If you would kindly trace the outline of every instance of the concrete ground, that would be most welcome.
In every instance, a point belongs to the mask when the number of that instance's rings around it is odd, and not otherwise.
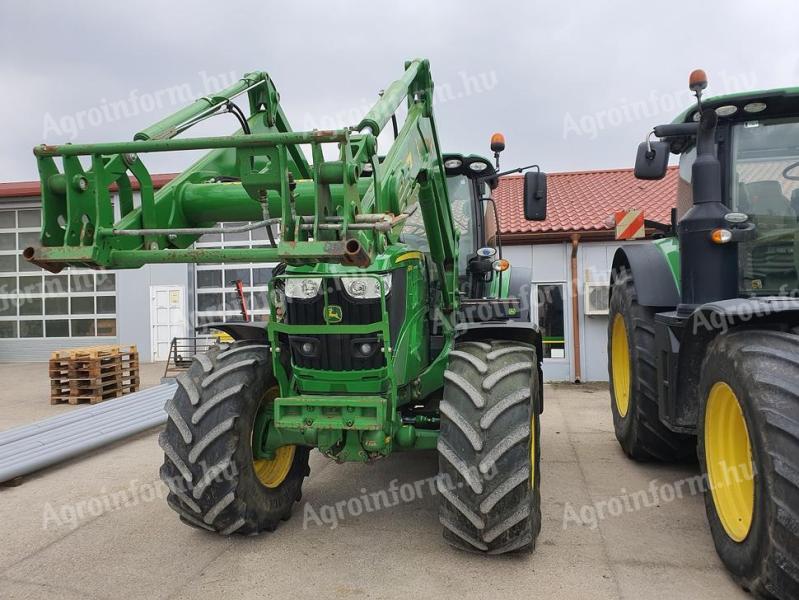
[[[87,404],[71,405],[67,403],[53,405],[49,404],[50,388],[48,366],[47,362],[35,363],[0,363],[0,431],[42,419],[62,414],[88,406]],[[142,363],[140,367],[141,389],[159,384],[164,373],[165,363]]]
[[[223,538],[184,526],[166,505],[156,476],[162,457],[153,431],[26,478],[20,486],[0,489],[0,597],[5,598],[391,598],[695,598],[745,598],[717,559],[706,523],[702,496],[693,494],[685,480],[696,475],[694,466],[639,465],[624,458],[613,436],[606,386],[547,386],[545,411],[542,421],[542,493],[543,527],[534,555],[519,557],[480,557],[454,550],[443,543],[437,518],[437,498],[422,484],[422,496],[386,509],[334,519],[331,505],[372,492],[433,477],[438,467],[435,453],[395,455],[371,466],[337,465],[314,453],[309,477],[292,519],[271,534],[247,538]],[[1,365],[0,370],[0,411],[3,427],[57,413],[63,408],[47,405],[46,387],[39,386],[42,366]],[[34,398],[29,391],[35,382],[42,395]],[[128,504],[116,509],[123,493]]]

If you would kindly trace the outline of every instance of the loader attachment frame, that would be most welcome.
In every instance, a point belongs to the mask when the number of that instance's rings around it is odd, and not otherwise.
[[[432,112],[432,81],[427,60],[407,61],[403,76],[388,87],[379,100],[357,125],[335,131],[293,132],[281,108],[274,84],[265,72],[250,73],[235,85],[198,101],[135,135],[135,141],[91,144],[41,145],[34,148],[41,180],[43,211],[41,246],[26,248],[24,258],[54,273],[69,265],[103,269],[136,268],[149,263],[284,262],[291,265],[333,263],[366,268],[390,245],[398,243],[403,221],[416,210],[421,210],[430,241],[430,256],[440,277],[444,309],[457,308],[457,233],[453,228],[442,159]],[[247,93],[251,110],[246,129],[229,137],[177,138],[193,124],[229,106],[234,97]],[[272,245],[250,249],[193,249],[192,244],[204,234],[218,232],[218,222],[253,221],[242,229],[267,228]],[[149,153],[209,149],[208,153],[158,192],[141,157]],[[384,158],[378,156],[377,137],[405,99],[408,116]],[[337,159],[325,159],[324,145],[337,145]],[[310,150],[311,164],[305,158],[304,147]],[[138,203],[131,180],[137,182]]]

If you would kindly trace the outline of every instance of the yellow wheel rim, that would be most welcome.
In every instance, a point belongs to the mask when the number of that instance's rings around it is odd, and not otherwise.
[[[705,415],[704,432],[705,454],[709,483],[716,512],[728,536],[736,542],[741,542],[747,537],[752,524],[754,512],[754,474],[750,440],[745,419],[737,396],[727,383],[716,382],[708,395]]]
[[[293,463],[296,447],[297,446],[291,445],[281,447],[276,450],[274,458],[270,459],[253,459],[253,465],[254,471],[261,484],[268,488],[276,488],[286,479]],[[266,392],[262,403],[271,402],[279,393],[279,388],[274,386]]]
[[[613,385],[613,394],[618,412],[621,417],[625,417],[629,409],[631,378],[630,356],[626,325],[622,314],[616,314],[613,322],[611,344],[611,365]]]
[[[296,447],[293,445],[277,448],[274,459],[257,459],[253,461],[254,469],[257,476],[260,481],[265,487],[272,488],[278,487],[286,478],[290,470],[293,463]]]

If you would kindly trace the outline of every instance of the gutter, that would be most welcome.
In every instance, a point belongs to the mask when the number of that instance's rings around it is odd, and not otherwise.
[[[614,230],[608,229],[606,230],[569,231],[511,233],[503,232],[502,237],[503,245],[507,246],[512,245],[522,245],[538,243],[540,244],[570,242],[574,235],[579,236],[581,241],[585,242],[592,241],[616,241]],[[654,235],[659,231],[647,227],[645,239],[654,239]]]
[[[574,347],[573,359],[574,367],[574,383],[580,383],[582,378],[581,369],[581,349],[579,319],[579,292],[578,263],[577,258],[581,234],[576,233],[571,236],[571,270],[572,324]]]

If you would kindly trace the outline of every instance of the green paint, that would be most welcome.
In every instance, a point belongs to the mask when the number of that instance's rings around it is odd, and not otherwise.
[[[679,241],[677,237],[666,237],[652,242],[655,246],[663,255],[667,262],[679,292],[681,288],[681,273],[679,249]]]

